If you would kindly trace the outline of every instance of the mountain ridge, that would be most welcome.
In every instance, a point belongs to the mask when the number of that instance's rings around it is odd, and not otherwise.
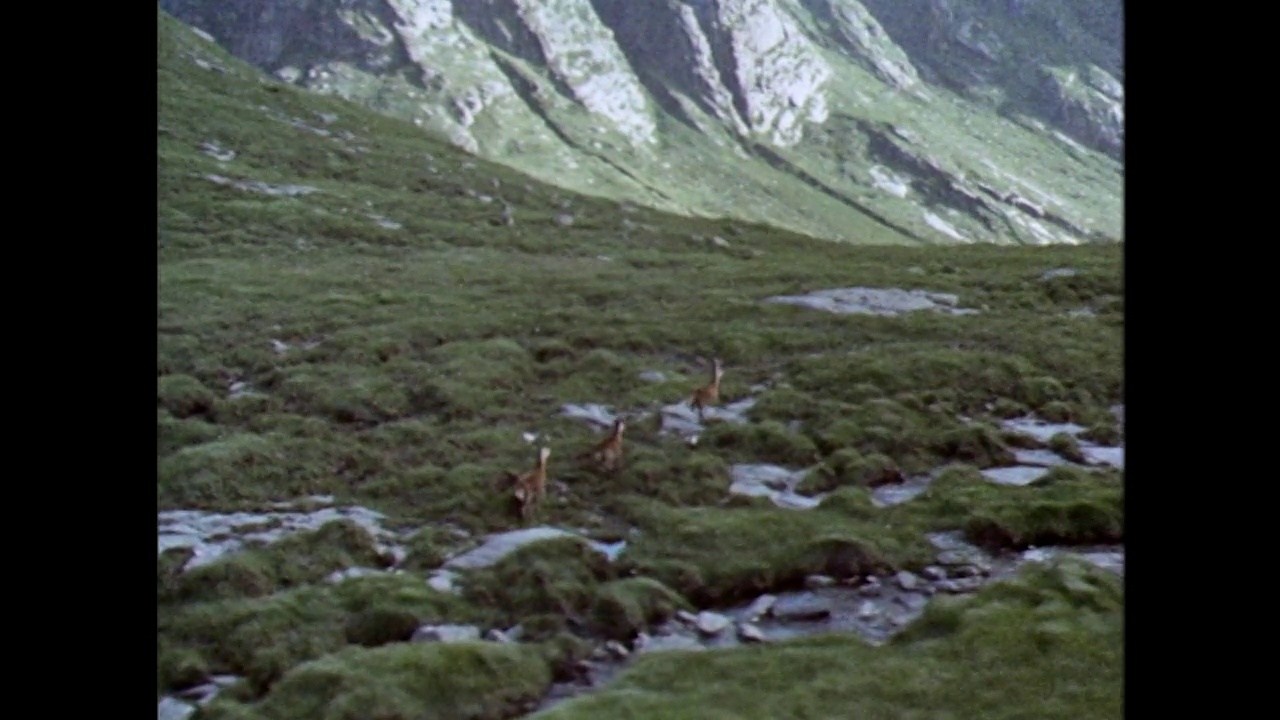
[[[355,101],[410,121],[468,151],[577,192],[630,201],[688,215],[742,218],[836,240],[864,242],[874,226],[890,227],[919,243],[982,242],[1034,244],[1122,240],[1123,221],[1123,57],[1120,3],[1102,0],[1053,7],[1044,3],[934,0],[887,3],[876,0],[656,0],[652,2],[487,0],[332,0],[210,3],[206,0],[162,0],[162,9],[208,32],[235,55],[288,82]]]

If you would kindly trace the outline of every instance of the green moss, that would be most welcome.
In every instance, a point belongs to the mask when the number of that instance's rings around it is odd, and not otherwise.
[[[434,719],[498,720],[509,717],[539,698],[551,681],[551,671],[538,649],[521,645],[473,642],[469,643],[407,643],[371,649],[353,647],[300,665],[288,673],[254,709],[256,717],[283,719],[332,720],[354,717],[406,717]]]
[[[513,625],[530,615],[559,615],[577,627],[585,629],[588,624],[587,616],[595,600],[597,585],[616,578],[616,571],[602,554],[575,538],[556,538],[522,547],[504,558],[492,567],[474,571],[468,575],[463,595],[469,602],[494,609],[501,624],[505,626]],[[526,627],[532,639],[540,639]]]
[[[197,379],[189,375],[177,374],[160,377],[158,384],[158,404],[179,419],[211,412],[215,402],[215,395]]]
[[[818,493],[825,492],[848,485],[854,485],[874,488],[881,485],[902,482],[904,478],[893,460],[883,455],[875,454],[864,456],[855,450],[843,449],[828,457],[817,471],[808,474],[797,486],[797,492],[806,493]]]
[[[680,595],[658,581],[645,577],[618,580],[603,584],[598,589],[592,612],[592,630],[600,636],[627,641],[643,629],[667,619],[680,609],[693,610],[692,606]]]

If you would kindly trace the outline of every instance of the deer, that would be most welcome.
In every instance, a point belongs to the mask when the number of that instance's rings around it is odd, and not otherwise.
[[[623,434],[626,428],[626,420],[620,416],[614,420],[611,433],[607,437],[585,452],[578,456],[578,459],[592,458],[607,471],[616,471],[620,466],[623,454],[622,441]]]
[[[704,407],[718,403],[719,399],[720,382],[723,376],[723,369],[719,358],[712,358],[711,365],[711,382],[696,389],[688,401],[689,406],[696,411],[700,422],[704,422]]]
[[[521,519],[527,521],[545,496],[547,476],[547,462],[551,452],[550,448],[543,446],[539,450],[537,463],[534,468],[520,475],[508,471],[507,476],[514,487],[513,492],[515,499],[519,502]]]

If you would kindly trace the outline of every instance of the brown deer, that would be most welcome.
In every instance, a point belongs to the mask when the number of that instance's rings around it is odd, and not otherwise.
[[[622,439],[626,426],[625,418],[619,416],[614,421],[611,433],[607,437],[590,449],[578,456],[578,459],[593,458],[604,469],[611,472],[619,469],[623,454]]]
[[[713,358],[711,364],[711,381],[707,384],[696,389],[688,402],[691,408],[696,409],[700,423],[704,419],[704,408],[709,405],[717,404],[719,400],[720,383],[723,375],[723,370],[719,358]]]
[[[531,470],[521,475],[508,472],[507,476],[514,486],[513,494],[519,505],[522,520],[528,520],[536,507],[540,507],[540,503],[545,496],[547,476],[547,461],[551,453],[550,447],[540,447],[537,465]]]

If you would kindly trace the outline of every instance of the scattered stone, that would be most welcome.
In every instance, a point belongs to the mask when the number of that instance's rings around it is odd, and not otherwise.
[[[1078,271],[1073,268],[1058,268],[1045,271],[1040,276],[1040,281],[1046,281],[1061,277],[1071,277],[1077,275]]]
[[[959,315],[976,314],[978,310],[957,308],[959,297],[953,294],[939,293],[917,290],[912,290],[855,287],[815,291],[803,296],[776,296],[768,298],[763,302],[771,304],[792,304],[840,314],[867,314],[885,316],[894,316],[908,312],[927,310]]]
[[[278,196],[297,196],[306,195],[321,191],[316,187],[298,185],[274,185],[258,181],[248,181],[236,180],[215,174],[208,174],[204,177],[214,183],[235,187],[243,190]]]
[[[711,239],[712,244],[718,247],[724,248],[728,248],[730,245],[727,240],[719,236],[713,236]]]
[[[935,581],[944,579],[948,576],[946,572],[943,568],[936,566],[928,566],[923,569],[922,573],[925,577]]]
[[[919,585],[919,580],[915,575],[907,571],[899,571],[896,576],[896,580],[898,584],[903,590],[910,591],[916,590]]]
[[[556,221],[559,225],[564,226],[571,226],[574,222],[574,217],[569,214],[562,214],[557,216]]]
[[[834,585],[836,582],[834,578],[824,575],[810,575],[805,578],[805,586],[809,589],[817,589]]]
[[[212,142],[203,142],[200,147],[207,154],[222,162],[228,162],[236,157],[236,152],[234,151],[222,148],[216,143]]]
[[[362,567],[350,567],[330,573],[325,579],[327,583],[336,584],[351,579],[385,572],[378,569]]]
[[[485,639],[490,642],[507,643],[515,642],[503,631],[495,628],[496,629],[490,629],[485,635]]]
[[[953,579],[941,580],[934,585],[939,591],[956,594],[975,592],[982,586],[984,582],[983,578],[975,576]]]
[[[774,618],[783,621],[813,621],[827,619],[831,613],[829,605],[811,592],[798,595],[788,596],[781,598],[774,604],[771,613]]]
[[[454,625],[425,625],[418,628],[411,638],[411,642],[439,642],[448,643],[465,642],[479,640],[481,636],[479,628],[474,626]]]
[[[649,382],[659,383],[667,381],[665,374],[659,371],[644,371],[639,374],[639,379]]]
[[[316,113],[318,117],[323,123],[327,124],[331,124],[337,120],[339,116],[335,114],[318,112]]]
[[[777,601],[777,596],[766,594],[760,596],[748,607],[744,613],[745,618],[749,621],[754,621],[770,613]]]
[[[730,626],[731,622],[728,618],[720,614],[709,611],[702,611],[695,617],[695,623],[698,630],[705,635],[712,636],[717,635]]]
[[[630,651],[620,642],[616,640],[609,640],[604,644],[604,649],[618,659],[625,659],[630,655]]]

